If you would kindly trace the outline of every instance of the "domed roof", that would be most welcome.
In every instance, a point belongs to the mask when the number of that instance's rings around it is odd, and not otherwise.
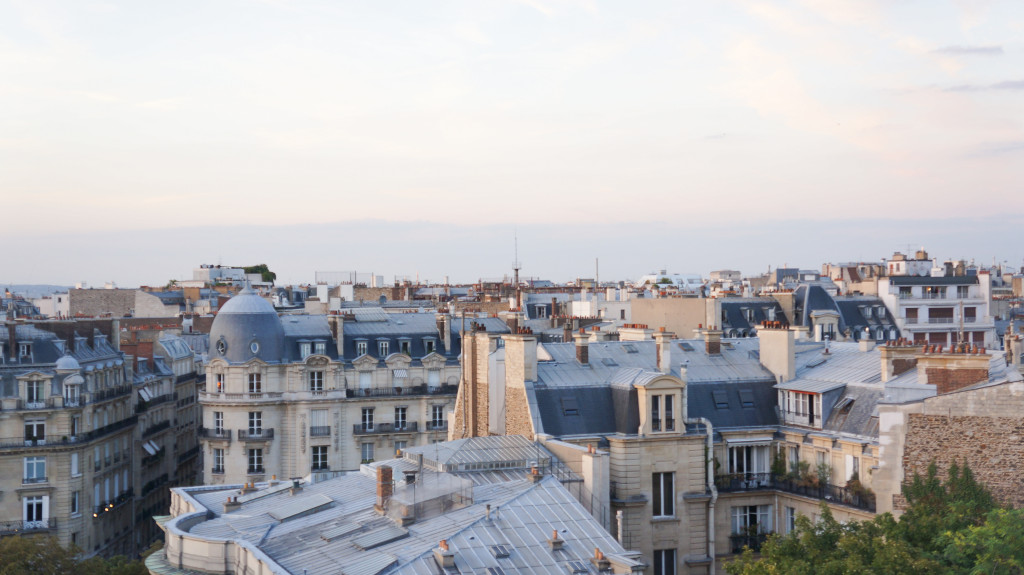
[[[81,369],[81,367],[77,360],[68,353],[57,360],[56,365],[57,370],[77,371]]]
[[[270,363],[280,362],[283,356],[284,346],[284,331],[277,313],[271,304],[247,287],[228,300],[218,312],[211,327],[210,338],[210,358],[220,358],[232,363],[242,363],[254,358]]]

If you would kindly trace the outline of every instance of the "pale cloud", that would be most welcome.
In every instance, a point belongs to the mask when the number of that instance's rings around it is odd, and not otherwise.
[[[948,46],[933,50],[932,52],[938,54],[958,56],[986,56],[1003,55],[1004,51],[1002,46],[994,45],[996,46]]]

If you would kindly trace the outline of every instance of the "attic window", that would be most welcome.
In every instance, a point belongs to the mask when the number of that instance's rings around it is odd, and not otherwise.
[[[496,566],[494,567],[488,567],[486,571],[487,575],[505,575],[505,573],[501,567]]]
[[[847,396],[840,399],[833,407],[833,409],[844,413],[849,412],[855,399]]]
[[[746,389],[740,389],[739,392],[742,408],[752,408],[755,406],[754,395],[752,390]]]
[[[689,352],[694,351],[694,349],[692,345],[691,345],[687,342],[680,342],[679,345],[683,350]]]
[[[617,362],[612,358],[602,358],[602,363],[606,366],[613,367],[618,366]]]
[[[561,403],[564,416],[576,416],[580,415],[579,411],[579,407],[577,401],[575,397],[566,397],[561,399]]]
[[[628,343],[623,345],[623,347],[627,353],[637,353],[637,349],[635,345],[631,343]]]
[[[491,552],[495,558],[507,558],[510,554],[510,547],[503,544],[493,545],[489,547]]]
[[[567,572],[573,575],[578,574],[584,574],[591,573],[586,563],[582,561],[570,561],[566,563]]]
[[[719,390],[717,391],[713,391],[713,397],[715,404],[716,409],[728,409],[729,406],[727,394],[725,391]]]

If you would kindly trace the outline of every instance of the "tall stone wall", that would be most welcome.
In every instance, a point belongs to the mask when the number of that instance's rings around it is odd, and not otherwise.
[[[124,317],[130,314],[135,305],[136,290],[130,289],[125,290],[117,289],[74,289],[69,291],[69,309],[72,317],[95,317],[107,315],[111,317]]]

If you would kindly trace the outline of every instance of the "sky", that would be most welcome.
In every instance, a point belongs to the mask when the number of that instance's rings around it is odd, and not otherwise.
[[[1024,5],[1018,2],[870,0],[596,2],[585,0],[382,2],[251,0],[152,2],[0,0],[0,229],[1,283],[161,285],[204,263],[267,264],[287,283],[312,282],[317,271],[355,270],[393,277],[464,281],[510,274],[517,244],[524,275],[561,281],[592,276],[598,258],[601,278],[626,280],[656,269],[695,274],[729,267],[753,274],[774,266],[817,268],[824,262],[879,260],[895,251],[925,247],[935,256],[1022,265],[1024,250],[1017,232],[1024,218]]]

